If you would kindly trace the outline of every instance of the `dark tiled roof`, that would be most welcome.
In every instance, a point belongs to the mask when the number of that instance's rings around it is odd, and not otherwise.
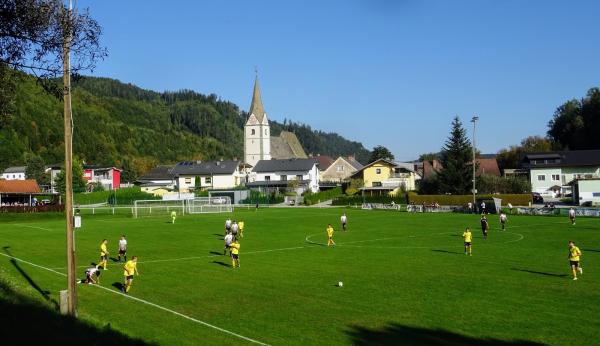
[[[222,161],[208,161],[204,162],[200,161],[188,161],[180,162],[173,168],[172,173],[178,176],[181,175],[196,175],[219,174],[233,174],[238,167],[241,161],[227,160]]]
[[[562,167],[585,166],[600,166],[600,150],[579,150],[575,151],[560,151],[541,153],[540,152],[534,153],[528,153],[524,154],[521,164],[524,168],[547,167]],[[532,164],[531,160],[550,160],[545,163],[543,162]]]
[[[21,193],[25,194],[30,193],[40,193],[41,191],[36,181],[32,179],[27,180],[0,180],[0,193]]]
[[[335,161],[329,156],[324,155],[320,155],[318,156],[314,156],[310,158],[313,158],[317,162],[319,166],[319,170],[323,171],[330,167],[333,162]]]
[[[262,160],[258,161],[256,165],[253,169],[254,172],[272,172],[295,171],[309,171],[313,166],[317,162],[312,158],[305,159],[285,159],[279,160],[275,159],[271,160]]]
[[[176,176],[172,172],[173,166],[160,165],[154,168],[139,178],[138,180],[142,181],[163,180],[171,180]]]
[[[353,157],[351,156],[343,158],[348,162],[348,163],[356,169],[359,170],[363,168],[363,167],[364,166]]]
[[[4,170],[4,173],[18,173],[25,172],[26,167],[24,166],[12,166],[14,167],[9,167]]]

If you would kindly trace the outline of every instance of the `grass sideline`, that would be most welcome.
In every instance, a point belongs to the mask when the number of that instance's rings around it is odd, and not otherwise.
[[[595,343],[597,335],[600,275],[595,269],[600,261],[600,219],[580,218],[573,228],[561,217],[510,216],[507,232],[500,233],[494,216],[491,220],[492,230],[486,242],[480,237],[477,215],[445,214],[414,214],[380,211],[344,210],[349,216],[349,231],[335,233],[336,248],[323,247],[327,222],[338,228],[341,209],[296,209],[235,210],[231,217],[246,220],[246,235],[241,244],[241,269],[229,268],[229,258],[222,256],[222,227],[227,214],[185,215],[171,226],[168,216],[136,219],[117,215],[86,215],[77,236],[79,275],[90,262],[98,260],[98,244],[107,237],[114,257],[119,234],[126,234],[130,243],[129,254],[140,256],[140,276],[135,278],[131,296],[265,344],[366,344],[370,343],[433,344],[468,344],[477,345],[539,343],[561,345]],[[115,293],[122,278],[122,268],[111,261],[101,278],[103,288],[79,285],[79,313],[84,320],[100,328],[106,325],[133,338],[160,344],[245,344],[249,341]],[[18,287],[39,287],[31,291],[41,300],[58,300],[57,292],[66,286],[64,277],[54,272],[11,260],[10,255],[64,274],[64,221],[55,217],[28,219],[20,218],[0,219],[0,272]],[[577,282],[570,281],[566,258],[566,241],[574,239],[583,251],[584,276]],[[465,225],[474,228],[474,257],[463,256],[461,234]],[[344,281],[344,287],[335,287],[338,281]]]

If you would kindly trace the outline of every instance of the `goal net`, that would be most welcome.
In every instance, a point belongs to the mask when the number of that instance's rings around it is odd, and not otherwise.
[[[186,200],[187,208],[187,212],[191,214],[208,213],[214,213],[233,212],[233,206],[231,202],[231,198],[227,196],[221,196],[217,197],[200,197],[192,199]]]
[[[185,200],[135,200],[134,203],[133,214],[135,218],[147,216],[163,216],[170,215],[171,211],[176,211],[178,215],[183,215],[186,211],[186,204]]]

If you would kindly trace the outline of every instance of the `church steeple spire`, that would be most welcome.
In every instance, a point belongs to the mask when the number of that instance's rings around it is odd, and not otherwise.
[[[261,99],[260,86],[259,88],[258,73],[255,78],[254,88],[252,100],[249,113],[254,115],[259,123],[263,123],[264,119],[265,119],[266,115],[263,104]]]

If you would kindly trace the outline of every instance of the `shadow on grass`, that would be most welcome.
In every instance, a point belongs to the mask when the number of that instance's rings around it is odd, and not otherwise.
[[[431,329],[416,327],[411,327],[393,323],[381,329],[370,329],[359,326],[351,326],[350,330],[346,331],[354,345],[432,345],[436,346],[449,345],[476,345],[480,346],[505,345],[524,345],[526,346],[541,345],[545,344],[522,340],[513,340],[509,341],[491,338],[477,338],[459,334],[442,329]]]
[[[0,327],[0,333],[3,345],[33,345],[42,343],[46,345],[73,344],[78,340],[85,344],[87,339],[91,344],[102,345],[150,345],[143,340],[130,338],[130,337],[112,329],[109,324],[104,328],[99,328],[77,319],[59,314],[38,301],[17,292],[8,284],[0,278]]]
[[[220,261],[212,261],[212,263],[227,267],[230,267],[230,264]]]
[[[434,249],[430,251],[450,254],[460,255],[464,255],[464,252],[451,251],[438,249]]]
[[[214,255],[224,255],[223,252],[214,251],[210,251],[209,254]]]
[[[21,267],[18,262],[14,259],[10,258],[10,262],[15,268],[19,273],[36,291],[40,293],[45,300],[50,303],[54,306],[55,310],[59,310],[59,305],[57,301],[49,296],[50,292],[42,289]],[[9,246],[4,246],[3,249],[7,255],[13,257],[9,249]]]
[[[115,282],[111,285],[120,291],[122,291],[124,287],[123,283],[119,282]]]
[[[596,252],[600,253],[600,250],[590,249],[581,249],[582,251],[589,252]]]
[[[113,262],[118,262],[119,261],[118,258],[114,257],[110,257],[109,259]]]
[[[526,269],[512,268],[510,269],[514,271],[519,271],[528,273],[541,275],[555,277],[559,277],[561,278],[570,276],[567,274],[558,274],[543,272],[535,271]]]

